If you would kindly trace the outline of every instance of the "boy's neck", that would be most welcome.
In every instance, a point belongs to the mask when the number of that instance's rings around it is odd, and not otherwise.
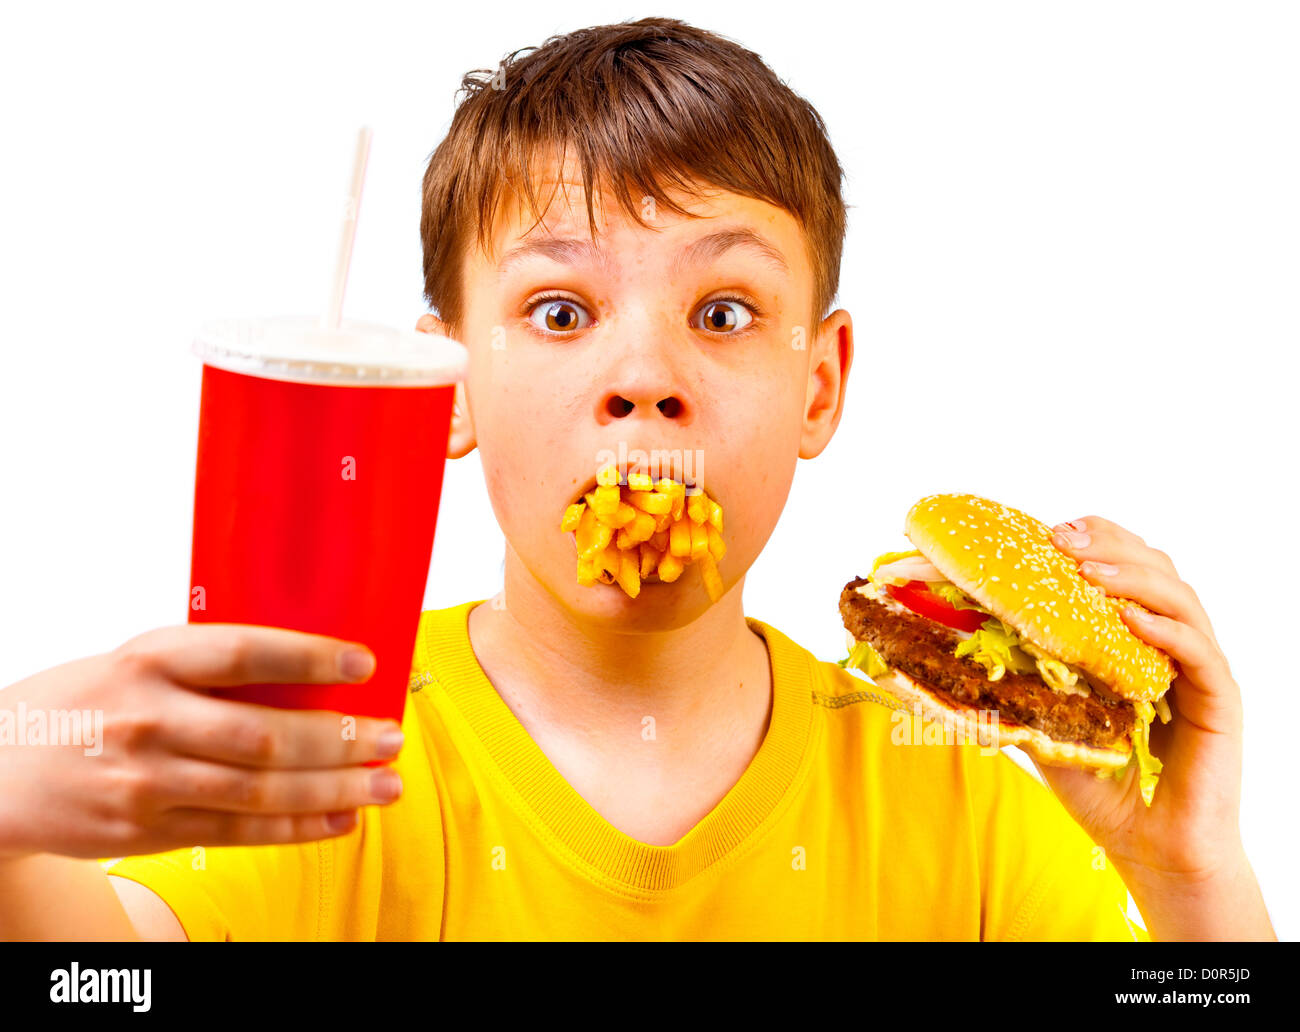
[[[626,747],[627,735],[643,735],[647,717],[652,717],[662,754],[694,753],[724,727],[730,740],[751,741],[755,753],[766,731],[771,709],[772,681],[766,645],[746,624],[742,606],[742,581],[692,623],[670,631],[606,631],[578,621],[523,568],[512,551],[508,550],[504,593],[470,611],[470,642],[481,666],[507,705],[535,739],[569,729],[580,731],[597,750],[606,742],[612,752]],[[587,590],[621,590],[601,585]]]

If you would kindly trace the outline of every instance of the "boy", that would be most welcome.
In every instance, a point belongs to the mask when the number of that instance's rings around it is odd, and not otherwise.
[[[840,168],[818,116],[751,53],[724,39],[665,18],[572,32],[466,86],[467,95],[425,175],[422,224],[427,298],[437,311],[416,325],[463,339],[472,356],[451,429],[450,458],[479,449],[492,503],[508,544],[502,596],[423,614],[396,770],[402,798],[377,808],[384,775],[356,766],[379,754],[384,722],[361,720],[358,742],[338,742],[337,715],[292,713],[205,698],[205,684],[338,679],[339,643],[293,632],[207,625],[151,631],[113,653],[40,674],[11,691],[48,707],[92,697],[109,715],[100,765],[61,750],[0,753],[0,839],[0,934],[209,939],[904,938],[951,939],[1148,938],[1125,914],[1126,882],[1155,938],[1272,936],[1237,830],[1241,700],[1201,607],[1165,557],[1122,528],[1090,516],[1057,543],[1073,557],[1116,563],[1113,573],[1083,567],[1090,580],[1164,614],[1133,630],[1180,660],[1175,722],[1151,730],[1166,769],[1152,809],[1143,808],[1132,778],[1102,783],[1076,771],[1043,770],[1064,805],[1007,759],[969,746],[893,745],[891,715],[853,678],[742,611],[743,578],[776,524],[799,458],[816,458],[838,427],[853,350],[849,314],[831,309],[845,227]],[[573,539],[558,530],[560,516],[619,450],[673,456],[665,477],[695,477],[726,513],[722,598],[712,602],[697,576],[643,585],[634,599],[616,585],[576,583]]]

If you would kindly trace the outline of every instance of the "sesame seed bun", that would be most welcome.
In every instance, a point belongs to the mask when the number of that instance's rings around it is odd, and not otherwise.
[[[1074,561],[1051,544],[1051,530],[1042,522],[1014,508],[971,494],[934,494],[921,499],[907,513],[904,533],[941,574],[1015,631],[1056,658],[1083,669],[1117,697],[1134,702],[1154,701],[1167,691],[1176,672],[1168,655],[1130,632],[1119,613],[1127,605],[1145,611],[1138,603],[1109,596],[1083,578]],[[1066,748],[1070,743],[1054,743],[1034,730],[1047,741],[1036,744],[1026,737],[1025,748]]]

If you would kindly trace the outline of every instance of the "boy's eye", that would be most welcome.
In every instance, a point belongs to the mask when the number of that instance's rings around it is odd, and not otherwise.
[[[718,299],[707,303],[699,310],[702,321],[700,328],[723,333],[731,333],[746,328],[753,320],[753,316],[744,303],[738,300],[726,299]]]
[[[540,298],[534,305],[529,314],[530,321],[539,328],[553,333],[565,333],[584,328],[590,323],[590,318],[580,305],[568,299],[556,298]]]

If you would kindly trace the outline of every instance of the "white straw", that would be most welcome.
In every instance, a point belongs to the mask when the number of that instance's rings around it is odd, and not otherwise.
[[[370,128],[364,126],[359,130],[350,191],[346,203],[329,309],[321,321],[322,328],[335,330],[339,327],[360,206],[372,133]]]

